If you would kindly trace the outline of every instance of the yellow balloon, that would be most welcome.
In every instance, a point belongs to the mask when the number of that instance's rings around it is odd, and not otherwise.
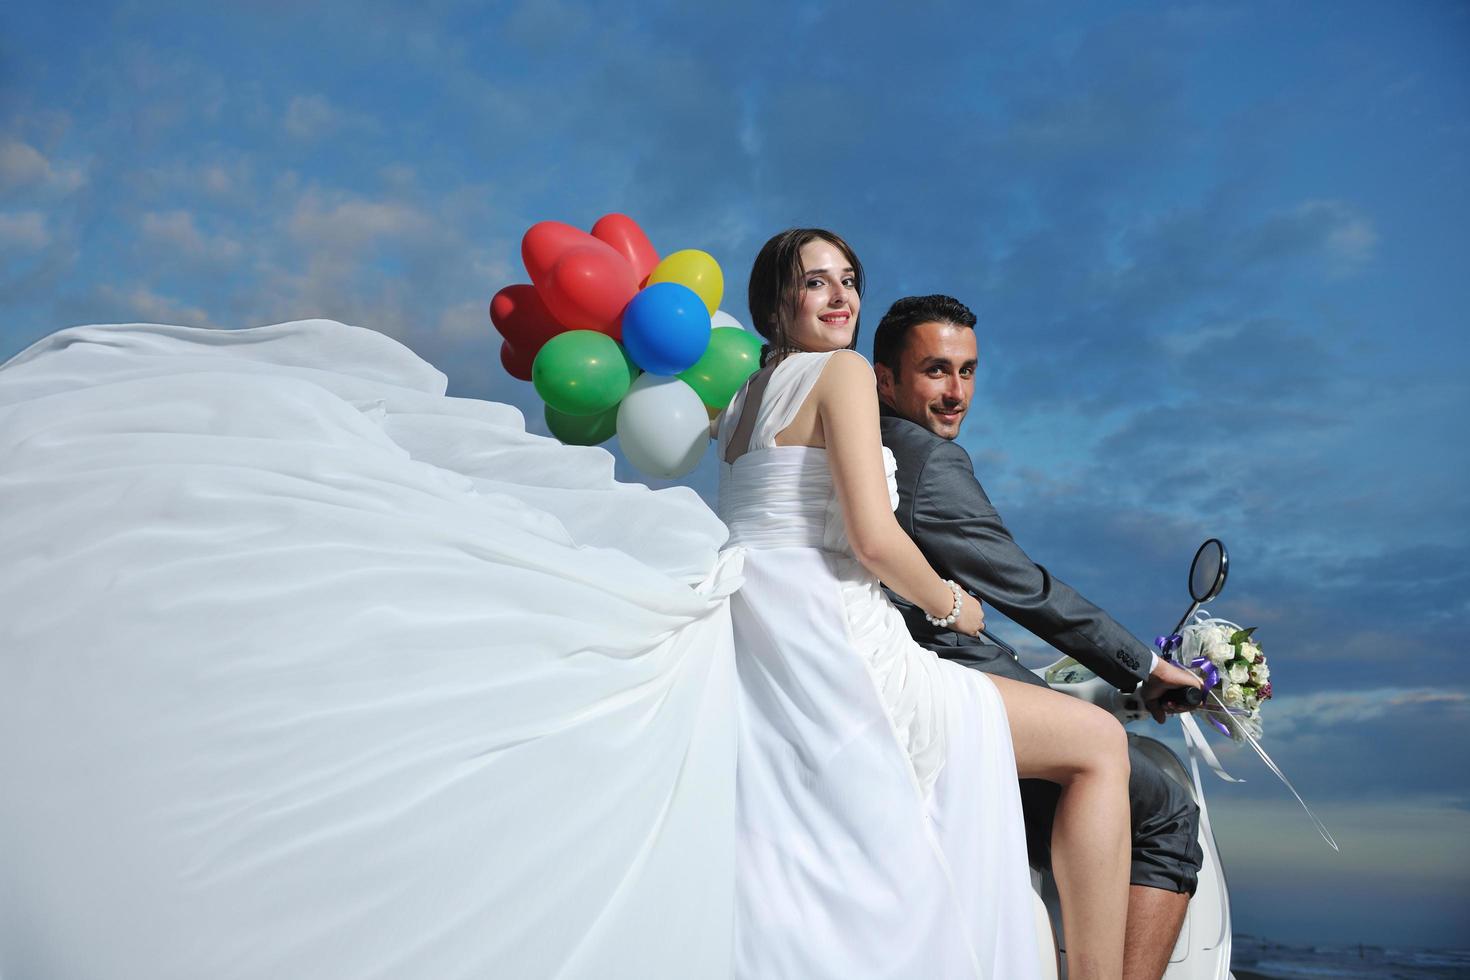
[[[721,270],[714,258],[706,252],[695,249],[687,249],[672,253],[660,261],[647,280],[649,285],[664,282],[678,283],[689,288],[701,298],[711,315],[717,312],[723,293],[724,284]]]

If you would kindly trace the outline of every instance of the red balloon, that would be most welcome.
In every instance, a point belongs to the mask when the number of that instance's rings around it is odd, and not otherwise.
[[[624,308],[639,290],[638,279],[630,263],[608,245],[594,240],[596,246],[578,247],[563,254],[544,281],[537,281],[537,289],[555,319],[569,330],[585,329],[602,332],[617,340],[621,339],[621,316]]]
[[[613,213],[601,217],[592,228],[592,236],[608,244],[629,261],[641,286],[660,261],[658,254],[641,228],[629,216]]]
[[[559,258],[570,249],[595,243],[596,239],[580,229],[562,222],[543,221],[534,225],[525,233],[522,243],[522,255],[525,266],[533,282],[539,287]]]
[[[527,381],[532,381],[532,365],[534,361],[534,355],[527,355],[513,348],[508,341],[502,344],[500,354],[502,366],[512,376],[520,380]]]
[[[529,284],[515,284],[502,288],[492,299],[489,310],[492,322],[503,338],[519,351],[533,357],[547,340],[563,331],[533,286]]]

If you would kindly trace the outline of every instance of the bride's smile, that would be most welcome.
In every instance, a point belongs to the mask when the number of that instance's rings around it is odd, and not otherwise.
[[[842,350],[850,345],[861,303],[858,291],[856,273],[847,257],[833,244],[823,239],[816,239],[800,249],[803,274],[797,298],[797,314],[792,325],[791,340],[801,349],[811,351]]]

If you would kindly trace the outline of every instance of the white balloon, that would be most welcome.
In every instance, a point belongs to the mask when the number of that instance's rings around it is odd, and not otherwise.
[[[711,319],[711,324],[712,328],[727,327],[734,327],[738,329],[744,329],[743,325],[731,315],[722,310],[715,312]]]
[[[699,396],[689,385],[675,377],[662,376],[645,373],[635,380],[619,406],[617,420],[619,443],[624,455],[635,468],[649,475],[664,478],[676,478],[689,472],[697,465],[709,441],[709,415]]]

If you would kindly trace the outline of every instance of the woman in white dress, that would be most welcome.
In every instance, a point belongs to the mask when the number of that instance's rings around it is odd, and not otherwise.
[[[692,491],[617,484],[610,454],[530,435],[512,407],[445,396],[445,377],[389,337],[320,319],[234,331],[137,324],[68,328],[0,365],[0,875],[0,976],[81,978],[695,978],[752,977],[1027,977],[1034,954],[1009,742],[991,682],[915,655],[856,554],[904,592],[947,614],[948,591],[880,531],[886,499],[876,431],[863,443],[872,376],[854,355],[802,354],[778,362],[750,447],[726,474],[725,504],[736,543]],[[793,335],[814,352],[843,347],[811,332],[850,335],[858,298],[841,277],[804,284]],[[743,554],[755,570],[738,610],[746,646],[739,691],[729,617]],[[980,611],[967,601],[957,626],[973,630]],[[1089,934],[1070,921],[1074,950],[1087,951]],[[1036,737],[1016,730],[1022,761]]]
[[[976,633],[984,623],[981,605],[938,576],[897,524],[893,457],[881,444],[874,374],[854,348],[862,289],[862,265],[840,237],[817,229],[793,229],[766,243],[751,273],[750,308],[756,328],[771,341],[764,366],[733,399],[719,425],[720,515],[745,553],[745,584],[731,601],[742,698],[738,793],[737,977],[1025,978],[1039,968],[1016,774],[1053,780],[1064,786],[1051,846],[1063,906],[1071,980],[1120,976],[1128,864],[1127,757],[1123,731],[1106,713],[1070,698],[951,665],[914,643],[878,584],[881,580],[960,632]]]

